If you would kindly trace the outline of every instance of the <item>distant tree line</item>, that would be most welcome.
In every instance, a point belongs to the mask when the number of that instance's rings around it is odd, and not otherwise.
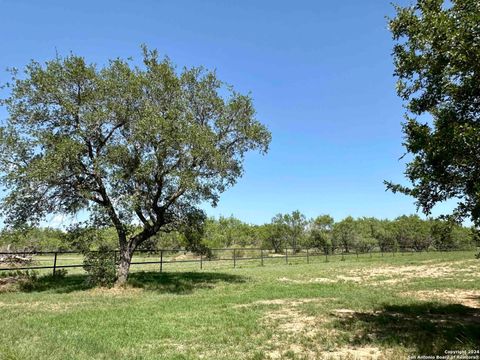
[[[330,215],[322,215],[309,220],[299,210],[288,214],[276,214],[269,223],[258,225],[248,224],[234,217],[207,218],[201,212],[194,214],[179,230],[158,234],[141,245],[142,249],[182,248],[199,253],[206,253],[215,248],[262,248],[281,253],[287,247],[299,251],[303,248],[314,248],[322,252],[332,252],[409,251],[472,249],[479,245],[476,230],[448,220],[430,219],[423,219],[416,215],[401,216],[393,220],[379,219],[371,217],[354,218],[350,216],[336,222]],[[0,233],[0,247],[5,250],[76,250],[95,249],[102,245],[116,246],[117,239],[115,229],[110,227],[96,228],[71,228],[65,231],[58,229],[34,227],[20,230],[3,229]]]

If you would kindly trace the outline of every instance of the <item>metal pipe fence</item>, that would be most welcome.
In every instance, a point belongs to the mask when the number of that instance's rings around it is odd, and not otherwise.
[[[136,249],[132,257],[131,265],[158,265],[160,273],[165,270],[165,265],[172,264],[197,264],[200,270],[204,269],[206,263],[219,262],[230,263],[232,268],[236,268],[239,263],[243,261],[258,262],[258,265],[263,266],[269,261],[278,260],[287,264],[292,263],[292,259],[305,259],[305,263],[310,263],[313,259],[321,257],[323,262],[328,262],[333,258],[340,258],[342,262],[349,258],[359,259],[359,257],[390,256],[430,252],[469,251],[465,249],[424,250],[404,249],[387,251],[382,249],[362,251],[356,250],[349,252],[335,252],[328,249],[308,248],[285,248],[280,251],[258,248],[223,248],[219,249],[209,249],[208,254],[196,254],[184,249]],[[22,251],[18,252],[0,252],[0,259],[4,256],[20,256],[31,261],[23,264],[0,262],[0,271],[33,270],[51,270],[54,276],[59,269],[76,268],[84,268],[83,259],[83,254],[76,251]],[[113,250],[112,255],[117,263],[118,250]]]

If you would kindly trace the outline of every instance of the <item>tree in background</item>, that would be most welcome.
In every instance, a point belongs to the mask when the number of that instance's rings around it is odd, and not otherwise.
[[[397,249],[398,245],[396,241],[396,237],[394,223],[388,220],[377,220],[377,224],[373,228],[373,235],[377,242],[381,252],[395,251]]]
[[[375,237],[379,230],[380,225],[376,219],[372,218],[363,217],[355,220],[356,231],[357,237],[355,246],[357,251],[364,252],[369,252],[373,250],[377,246],[378,242],[377,238]]]
[[[287,235],[290,246],[292,247],[294,252],[299,251],[305,239],[305,234],[307,223],[306,217],[299,210],[295,210],[290,214],[284,214],[284,221],[287,227]]]
[[[257,229],[258,236],[262,239],[262,248],[273,249],[275,253],[281,253],[284,249],[286,245],[286,241],[285,223],[276,220],[277,216],[273,218],[271,223],[262,225]]]
[[[480,2],[476,0],[418,0],[413,6],[396,8],[397,12],[396,17],[390,20],[389,24],[395,43],[393,54],[395,67],[395,74],[398,78],[397,93],[406,103],[408,111],[403,129],[406,149],[414,157],[406,166],[406,175],[413,185],[409,187],[387,182],[387,187],[395,192],[401,192],[415,197],[418,205],[427,215],[437,203],[452,199],[458,204],[452,215],[457,221],[469,216],[476,226],[480,225],[480,50],[479,42],[480,34]],[[430,114],[432,121],[419,121],[416,116]]]
[[[294,252],[299,251],[301,246],[305,240],[307,221],[305,217],[300,211],[296,210],[289,214],[277,214],[272,220],[272,224],[275,225],[277,230],[281,230],[283,234],[282,237],[286,246],[292,247]]]
[[[395,219],[394,226],[396,238],[396,242],[401,250],[405,251],[410,249],[411,250],[421,251],[427,249],[432,245],[431,226],[430,222],[422,220],[418,215],[405,216],[405,215]]]
[[[17,251],[21,250],[26,251],[38,251],[40,250],[47,251],[67,249],[71,248],[65,240],[65,233],[59,229],[31,227],[25,227],[27,228],[15,229],[8,229],[6,228],[0,231],[0,249]]]
[[[111,60],[103,69],[87,63],[84,58],[73,55],[52,60],[43,65],[33,61],[27,66],[22,76],[12,70],[12,80],[8,85],[11,95],[2,101],[9,114],[6,124],[0,128],[0,181],[7,193],[2,202],[2,213],[10,225],[36,224],[49,213],[75,214],[82,210],[97,214],[114,227],[118,237],[119,259],[117,271],[117,285],[126,283],[134,249],[159,232],[172,230],[185,223],[197,204],[208,201],[215,206],[222,192],[235,183],[242,173],[244,154],[250,150],[267,151],[271,134],[256,118],[251,97],[237,93],[220,81],[215,73],[199,68],[184,69],[178,74],[169,59],[160,60],[156,52],[143,48],[143,66],[134,66],[120,59]]]
[[[309,245],[322,250],[326,253],[330,252],[332,248],[332,232],[334,223],[334,219],[329,215],[322,215],[311,220],[310,224],[309,233]]]
[[[350,215],[348,217],[339,222],[334,224],[333,229],[333,247],[336,248],[338,247],[342,249],[342,251],[348,253],[355,248],[357,243],[358,237],[355,221]]]
[[[186,245],[186,249],[194,252],[199,253],[206,254],[206,246],[201,242],[205,234],[205,226],[206,216],[204,212],[200,210],[193,212],[189,213],[187,218],[185,222],[181,227],[180,232],[184,237]]]
[[[433,250],[474,249],[478,238],[474,230],[452,221],[437,219],[422,219],[416,215],[404,216],[391,220],[362,217],[357,219],[349,218],[337,223],[328,215],[322,215],[309,221],[301,238],[301,246],[314,247],[330,253],[340,249],[345,252],[345,244],[350,251],[366,252],[376,249],[384,252],[400,250]],[[158,233],[138,246],[144,250],[173,249],[184,249],[207,255],[209,248],[222,248],[231,247],[272,249],[278,253],[282,253],[286,247],[290,246],[290,231],[281,213],[275,216],[270,223],[259,225],[248,224],[232,216],[227,218],[204,218],[203,212],[199,211],[196,216],[192,211],[192,217],[174,231]],[[5,229],[0,232],[0,247],[14,251],[30,251],[75,250],[85,252],[98,249],[102,246],[112,248],[119,242],[114,226],[93,226],[89,223],[72,226],[65,231],[54,229],[37,227],[18,229]],[[342,245],[341,240],[342,236],[347,239]]]
[[[255,233],[253,227],[232,216],[228,217],[221,217],[217,220],[213,218],[208,218],[205,224],[204,239],[205,245],[211,248],[243,247],[252,245],[255,241]]]

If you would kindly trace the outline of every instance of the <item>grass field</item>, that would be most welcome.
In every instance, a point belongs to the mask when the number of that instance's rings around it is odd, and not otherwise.
[[[480,350],[480,261],[474,258],[474,252],[451,252],[377,256],[348,257],[344,262],[338,255],[326,263],[321,257],[312,259],[308,265],[304,259],[290,259],[290,266],[280,259],[269,259],[262,268],[258,262],[241,262],[234,268],[207,263],[201,272],[196,264],[191,264],[191,269],[169,265],[161,275],[157,266],[136,268],[126,289],[91,289],[86,287],[83,273],[73,273],[59,279],[42,275],[27,288],[0,293],[0,359],[298,359],[404,359],[410,354],[443,354],[445,350],[465,349]]]

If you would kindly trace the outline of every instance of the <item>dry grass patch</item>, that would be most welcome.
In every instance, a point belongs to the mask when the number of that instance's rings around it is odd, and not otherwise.
[[[336,300],[331,298],[302,298],[298,299],[280,299],[260,300],[245,304],[234,305],[235,308],[243,308],[255,306],[260,306],[264,305],[267,306],[274,305],[283,306],[287,306],[287,308],[295,307],[307,303],[312,303]]]
[[[321,302],[336,299],[318,298],[309,298],[305,299],[288,300],[280,299],[260,302],[264,305],[277,305],[282,307],[267,312],[262,320],[269,328],[274,329],[273,337],[265,344],[268,349],[265,353],[269,359],[281,359],[294,357],[304,359],[320,359],[322,353],[326,348],[330,348],[335,342],[335,338],[338,334],[337,331],[330,326],[331,320],[328,316],[321,314],[313,316],[305,314],[300,308],[301,304]]]
[[[43,301],[30,301],[28,302],[22,302],[10,303],[0,302],[0,309],[4,309],[8,308],[12,309],[16,309],[24,311],[36,311],[59,312],[65,312],[74,308],[82,306],[86,304],[91,304],[90,302],[84,301],[54,303]]]
[[[470,261],[458,261],[439,264],[432,264],[432,263],[416,265],[392,266],[385,266],[373,268],[350,270],[344,274],[336,275],[332,278],[320,277],[322,278],[294,279],[283,277],[279,278],[278,281],[287,283],[298,284],[314,284],[312,283],[325,284],[343,282],[350,282],[358,284],[367,283],[374,285],[396,284],[406,282],[418,278],[451,278],[456,275],[477,274],[480,270],[480,265],[475,263],[467,266]],[[473,281],[476,279],[465,279],[462,281]]]
[[[278,279],[278,281],[282,282],[298,284],[303,284],[322,283],[335,283],[338,281],[333,279],[327,278],[314,278],[303,280],[292,279],[284,277],[283,277]]]
[[[402,293],[403,296],[413,297],[420,300],[424,301],[428,301],[437,300],[446,302],[454,304],[460,304],[471,308],[475,308],[480,309],[480,290],[468,290],[453,289],[449,290],[429,290],[413,291]]]
[[[89,295],[95,296],[114,297],[133,297],[139,295],[145,291],[141,288],[125,286],[127,287],[110,287],[112,288],[104,287],[99,287],[90,289],[85,292]]]
[[[356,347],[342,347],[334,351],[322,352],[321,355],[321,359],[332,359],[339,360],[337,359],[352,360],[368,360],[366,359],[373,360],[387,359],[380,349],[377,347],[370,346]]]
[[[352,281],[357,283],[370,282],[374,285],[396,284],[401,283],[408,282],[413,279],[422,278],[430,278],[434,279],[441,278],[443,279],[456,277],[459,275],[464,276],[467,274],[477,274],[480,270],[480,266],[476,264],[468,266],[461,266],[471,261],[458,261],[440,264],[394,266],[387,266],[358,270],[353,270],[348,273],[349,276],[336,276],[347,281]]]

